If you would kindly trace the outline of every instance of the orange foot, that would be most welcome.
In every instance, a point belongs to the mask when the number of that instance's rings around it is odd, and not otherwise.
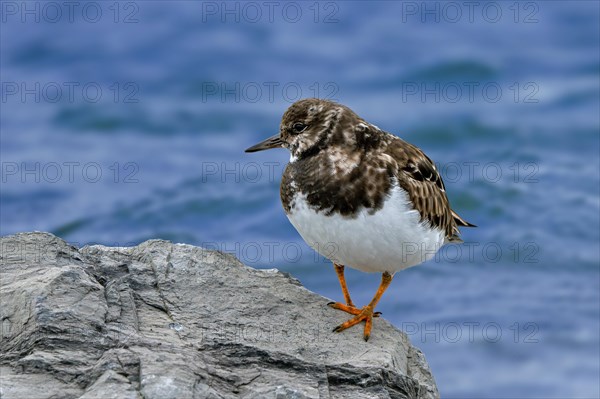
[[[342,310],[356,316],[337,326],[333,330],[333,332],[340,332],[357,324],[365,320],[365,323],[363,337],[365,341],[368,341],[371,331],[373,317],[379,317],[382,312],[373,312],[373,307],[369,306],[366,306],[360,309],[333,302],[334,303],[327,304],[333,308]]]
[[[339,325],[333,329],[333,332],[340,332],[357,324],[365,320],[365,324],[363,336],[365,341],[368,341],[370,337],[373,317],[379,317],[382,312],[374,312],[375,307],[392,280],[392,275],[386,271],[382,276],[382,281],[374,297],[369,304],[361,309],[355,307],[349,297],[346,296],[347,304],[343,304],[338,302],[333,302],[327,303],[330,307],[344,311],[355,316],[346,322]]]

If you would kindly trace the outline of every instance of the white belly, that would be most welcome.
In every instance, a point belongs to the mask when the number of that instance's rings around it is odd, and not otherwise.
[[[421,263],[432,258],[444,243],[445,233],[438,229],[432,229],[427,225],[419,222],[420,218],[419,212],[411,208],[407,192],[397,187],[392,190],[391,195],[385,202],[382,208],[372,215],[363,209],[356,218],[345,217],[338,214],[326,216],[324,212],[318,213],[310,208],[303,195],[298,195],[295,200],[295,205],[288,216],[289,220],[308,244],[323,256],[336,263],[367,272],[388,272],[393,273]]]

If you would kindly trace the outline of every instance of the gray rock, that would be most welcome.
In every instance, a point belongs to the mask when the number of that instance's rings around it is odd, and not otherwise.
[[[0,397],[7,398],[250,398],[439,398],[433,378],[422,353],[410,344],[405,334],[380,318],[374,320],[374,331],[369,342],[362,341],[362,329],[351,329],[339,334],[330,332],[333,327],[347,319],[347,315],[326,306],[329,300],[307,290],[296,279],[275,270],[256,270],[245,266],[232,256],[191,246],[153,240],[128,249],[93,246],[77,249],[49,233],[25,233],[1,238],[1,290]]]

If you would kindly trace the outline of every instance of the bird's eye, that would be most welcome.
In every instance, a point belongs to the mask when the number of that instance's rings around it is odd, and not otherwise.
[[[297,133],[300,133],[304,131],[307,127],[308,126],[300,122],[296,122],[293,126],[293,130]]]

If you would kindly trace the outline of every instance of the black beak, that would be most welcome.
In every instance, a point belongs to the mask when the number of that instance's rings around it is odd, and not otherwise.
[[[247,153],[260,151],[275,148],[279,148],[283,147],[283,143],[280,138],[279,134],[271,137],[255,145],[250,147],[245,150]]]

